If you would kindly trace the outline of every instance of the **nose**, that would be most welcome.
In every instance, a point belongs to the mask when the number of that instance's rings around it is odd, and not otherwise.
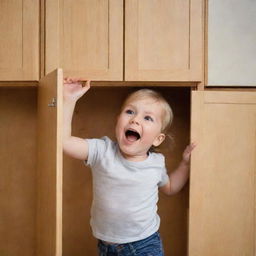
[[[139,121],[137,116],[133,116],[135,117],[131,118],[130,123],[133,124],[139,125]]]

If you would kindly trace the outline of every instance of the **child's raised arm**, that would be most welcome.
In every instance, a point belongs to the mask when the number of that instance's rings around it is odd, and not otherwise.
[[[77,159],[83,160],[87,160],[88,154],[88,146],[86,140],[84,139],[73,136],[71,134],[72,127],[71,126],[72,122],[72,118],[74,110],[77,100],[83,96],[90,88],[90,81],[88,80],[86,81],[86,85],[83,87],[80,79],[72,78],[65,78],[63,85],[63,137],[62,141],[63,145],[63,151],[68,155]]]

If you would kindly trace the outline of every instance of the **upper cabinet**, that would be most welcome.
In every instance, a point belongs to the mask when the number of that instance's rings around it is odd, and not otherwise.
[[[201,81],[203,72],[203,0],[127,0],[125,8],[125,80],[144,81]]]
[[[241,0],[209,0],[208,5],[208,80],[207,84],[210,86],[256,86],[256,5],[256,1],[248,0],[239,1]]]
[[[82,1],[60,0],[46,0],[46,27],[45,54],[46,74],[58,67],[63,67],[64,76],[78,76],[95,80],[158,81],[201,81],[203,62],[202,56],[203,48],[203,0],[129,0],[125,1],[115,0],[86,0]]]
[[[14,81],[29,80],[39,80],[39,0],[0,0],[0,7],[1,12],[0,23],[0,32],[1,36],[0,43],[0,81],[6,81],[10,80]]]
[[[45,11],[45,64],[45,70],[46,74],[59,67],[63,67],[64,76],[76,76],[84,78],[89,78],[95,80],[123,80],[123,1],[117,0],[79,0],[75,1],[71,0],[46,0]]]
[[[203,80],[203,38],[204,0],[74,0],[2,0],[0,4],[1,15],[0,22],[0,31],[2,35],[0,42],[0,81],[25,81],[34,80],[39,81],[40,76],[47,74],[59,67],[63,68],[64,76],[72,76],[101,81],[180,81],[199,82]]]

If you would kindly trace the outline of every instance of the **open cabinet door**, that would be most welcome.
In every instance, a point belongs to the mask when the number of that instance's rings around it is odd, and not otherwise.
[[[62,169],[62,145],[61,141],[62,107],[62,93],[63,75],[61,69],[57,69],[40,80],[38,91],[38,150],[37,155],[38,187],[37,232],[37,256],[61,256],[62,252]]]
[[[256,92],[207,91],[201,92],[192,92],[192,132],[191,136],[192,140],[197,142],[197,147],[192,155],[191,162],[190,197],[189,242],[189,256],[228,256],[255,255],[255,225],[256,221],[255,216],[255,192],[256,188],[255,184],[256,164]]]

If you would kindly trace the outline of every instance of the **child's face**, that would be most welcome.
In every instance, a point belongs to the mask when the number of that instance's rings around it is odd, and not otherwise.
[[[134,160],[142,160],[146,158],[148,151],[152,145],[157,146],[161,144],[165,137],[165,135],[161,133],[162,123],[162,113],[163,111],[161,105],[152,98],[145,98],[128,102],[124,107],[118,118],[116,126],[116,137],[121,151],[126,158],[134,158]]]

